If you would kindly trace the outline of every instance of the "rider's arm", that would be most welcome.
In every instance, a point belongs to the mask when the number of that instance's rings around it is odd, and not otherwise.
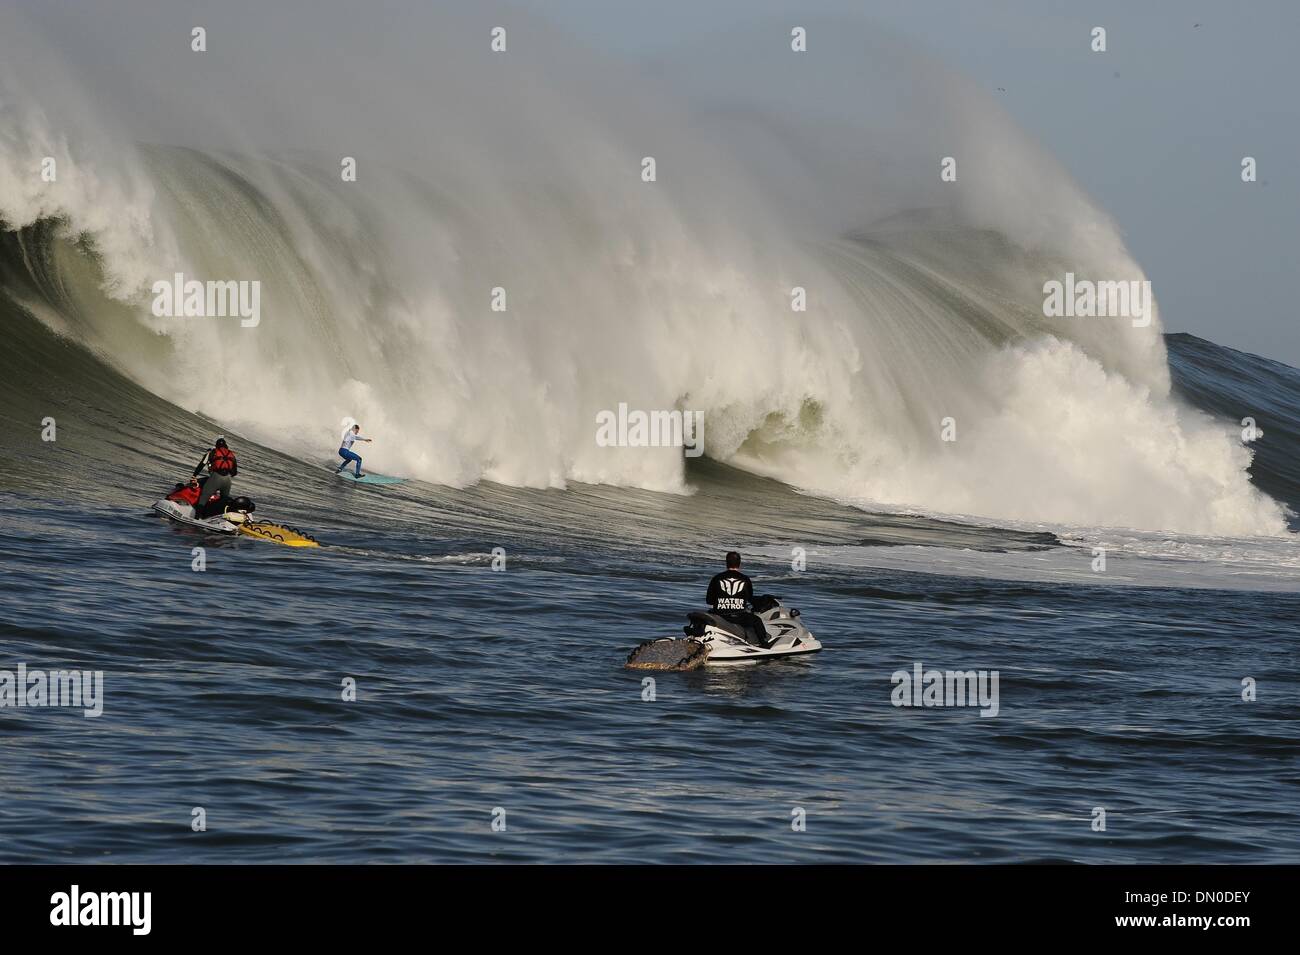
[[[208,462],[210,451],[206,451],[193,472],[193,476],[197,477]]]
[[[706,602],[711,606],[715,606],[719,595],[719,586],[717,576],[710,579],[706,594]]]

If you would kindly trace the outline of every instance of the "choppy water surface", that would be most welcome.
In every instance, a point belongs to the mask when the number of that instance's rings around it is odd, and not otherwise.
[[[727,484],[707,470],[694,499],[622,496],[611,491],[531,492],[336,488],[327,474],[312,489],[331,505],[310,526],[330,546],[315,553],[198,537],[147,514],[148,498],[70,501],[55,488],[5,492],[0,564],[4,666],[103,669],[106,705],[99,719],[57,709],[0,711],[0,823],[5,861],[889,861],[947,860],[1294,861],[1298,850],[1295,628],[1300,596],[1213,590],[1069,585],[951,577],[819,562],[817,541],[886,533],[846,507],[823,529],[827,503],[784,535],[811,548],[806,572],[761,559],[750,567],[761,586],[797,604],[827,649],[811,659],[656,676],[654,701],[644,701],[643,675],[620,668],[636,641],[677,630],[682,611],[696,606],[724,542],[714,530],[696,538],[674,522],[674,510],[705,514]],[[928,668],[998,670],[1000,711],[894,708],[889,675],[918,661]],[[960,529],[991,559],[1062,551],[1011,535]],[[598,515],[606,533],[555,533],[538,519],[550,502]],[[400,513],[432,512],[422,523],[367,522],[391,498]],[[1259,702],[1241,701],[1242,677],[1258,681]],[[194,806],[207,809],[208,832],[190,832]],[[769,486],[766,499],[796,507],[801,498]],[[207,546],[207,571],[191,571],[193,546]],[[358,700],[341,701],[342,678],[356,678]],[[506,548],[507,570],[491,570],[491,547]],[[1105,833],[1089,828],[1094,806],[1107,810]],[[807,831],[791,830],[795,808],[807,810]],[[491,830],[495,808],[506,810],[506,832]],[[753,548],[776,550],[774,538],[754,534]],[[307,526],[292,506],[277,512]],[[481,514],[491,532],[471,532]]]

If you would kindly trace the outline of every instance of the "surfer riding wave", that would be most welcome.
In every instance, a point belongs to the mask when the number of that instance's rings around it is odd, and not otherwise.
[[[355,441],[369,442],[373,440],[359,436],[360,424],[353,424],[342,432],[340,447],[338,453],[343,459],[342,464],[336,469],[338,473],[343,472],[350,463],[355,465],[354,472],[357,479],[364,476],[361,469],[362,457],[350,449]]]

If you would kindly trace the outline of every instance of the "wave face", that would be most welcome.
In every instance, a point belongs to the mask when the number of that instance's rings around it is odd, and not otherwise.
[[[525,487],[564,487],[569,481],[681,492],[691,488],[680,450],[598,447],[595,415],[618,406],[703,412],[708,457],[824,495],[892,507],[1024,522],[1145,528],[1230,536],[1283,534],[1287,499],[1297,477],[1271,464],[1255,487],[1232,400],[1195,403],[1172,387],[1158,313],[1144,329],[1124,319],[1046,319],[1042,283],[1067,272],[1112,280],[1143,279],[1108,217],[993,105],[927,61],[841,23],[826,31],[817,79],[793,75],[785,54],[739,57],[721,91],[714,76],[684,68],[662,84],[612,66],[517,14],[507,59],[463,39],[485,33],[481,15],[452,27],[405,11],[401,33],[358,29],[345,11],[301,20],[293,3],[266,15],[238,51],[166,55],[158,65],[167,100],[146,106],[102,58],[76,57],[77,31],[62,29],[63,73],[39,17],[0,17],[0,217],[5,229],[3,288],[7,300],[159,397],[305,460],[330,454],[342,419],[351,415],[378,438],[368,459],[375,468],[460,488],[484,480]],[[261,320],[155,318],[150,286],[179,272],[190,278],[261,282]],[[356,59],[383,67],[340,75],[315,52],[346,37]],[[254,7],[234,3],[208,25],[211,36],[233,32]],[[959,182],[939,181],[937,156],[959,156]],[[121,42],[167,46],[158,23]],[[342,182],[338,157],[357,156],[358,182]],[[47,156],[62,170],[54,183],[34,175]],[[792,287],[808,289],[808,312],[791,311]],[[640,180],[642,156],[657,158],[657,182]],[[112,27],[85,13],[84,39]],[[506,289],[507,311],[490,309],[493,288]],[[944,419],[953,418],[956,441],[942,440]]]
[[[1174,391],[1184,400],[1207,413],[1235,423],[1245,431],[1250,418],[1255,432],[1251,475],[1257,486],[1290,506],[1289,523],[1293,530],[1300,530],[1300,370],[1285,364],[1218,345],[1185,333],[1167,336]]]

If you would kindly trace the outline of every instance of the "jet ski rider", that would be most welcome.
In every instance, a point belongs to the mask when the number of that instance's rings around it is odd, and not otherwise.
[[[238,474],[237,460],[234,452],[230,450],[223,436],[217,436],[214,446],[207,451],[194,470],[193,474],[196,479],[206,465],[209,475],[203,480],[198,502],[195,508],[197,516],[205,516],[224,500],[230,497],[232,479]]]
[[[766,646],[767,636],[762,620],[750,610],[754,600],[753,584],[749,577],[740,572],[741,556],[733,551],[726,554],[726,570],[714,576],[709,583],[705,598],[716,614],[742,627],[753,634],[752,642],[759,646]]]

